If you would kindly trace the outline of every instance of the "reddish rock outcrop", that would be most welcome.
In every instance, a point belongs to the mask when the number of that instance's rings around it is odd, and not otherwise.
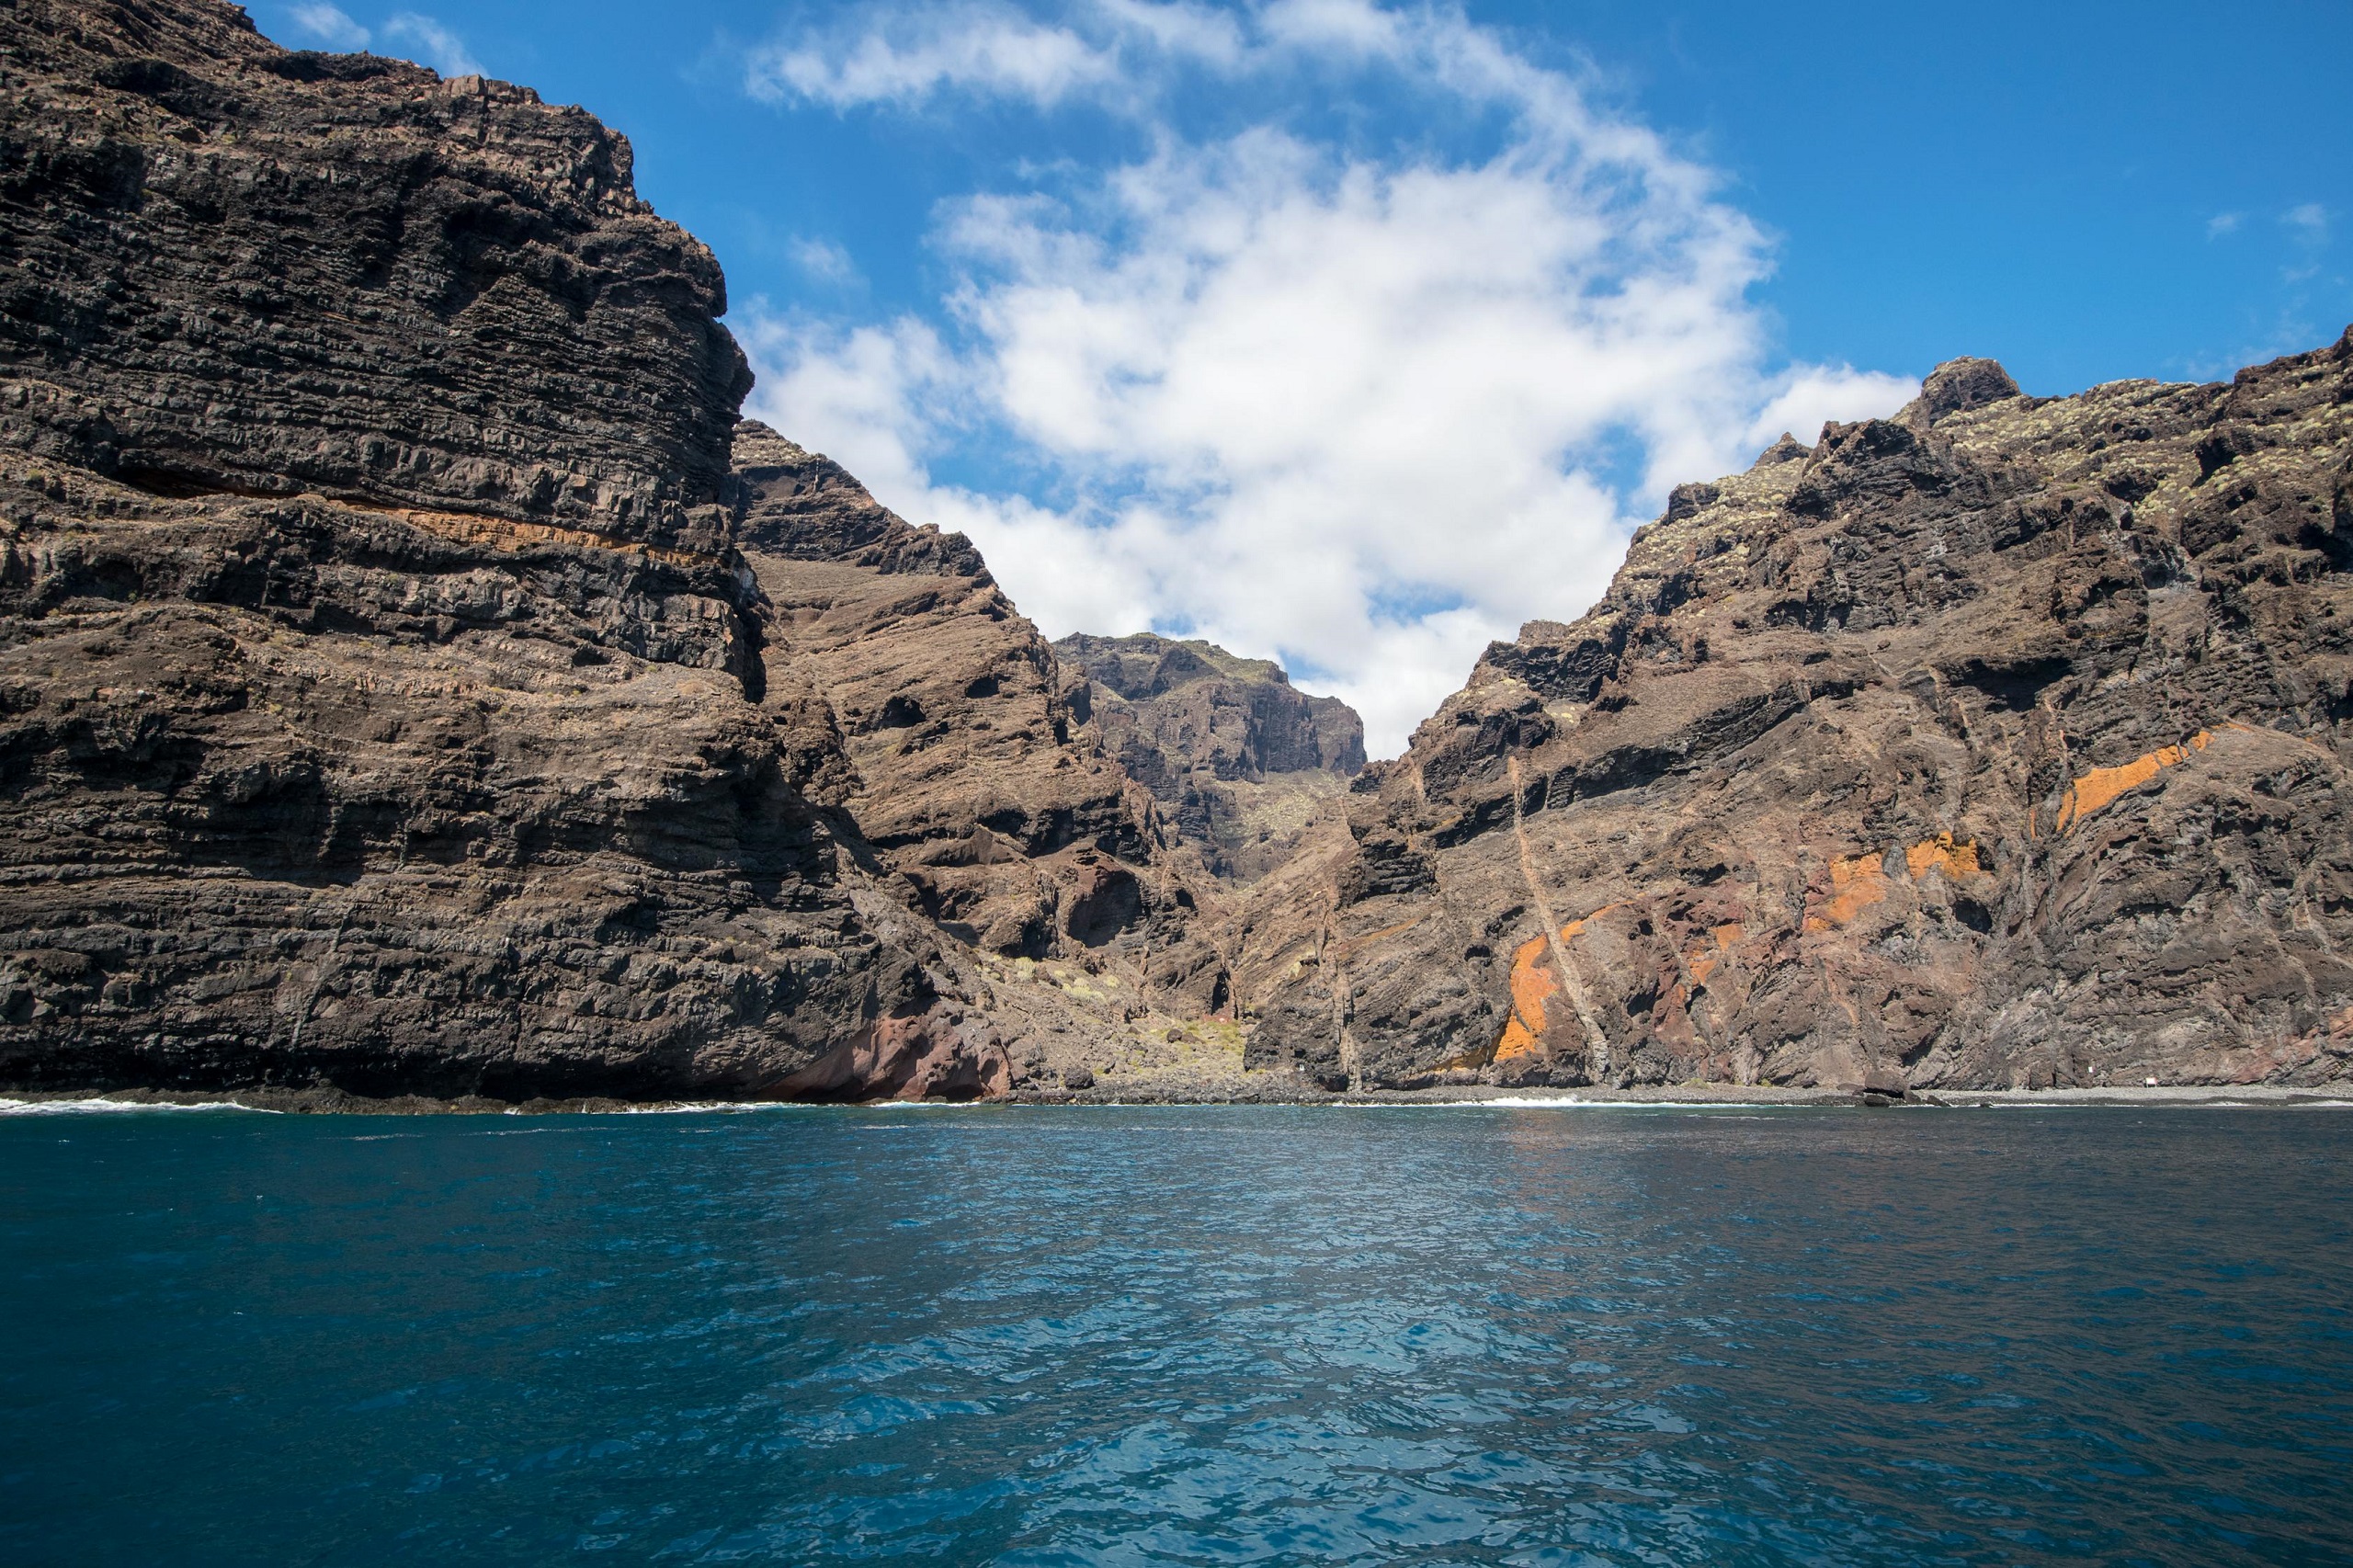
[[[2067,399],[2029,399],[1990,361],[1945,365],[1898,417],[1827,428],[1814,449],[1784,438],[1745,473],[1677,490],[1663,518],[1640,532],[1604,601],[1573,625],[1537,621],[1485,653],[1467,687],[1354,787],[1348,846],[1284,882],[1285,909],[1258,912],[1238,974],[1256,1019],[1249,1060],[1329,1084],[1731,1082],[1949,1086],[2334,1081],[2353,1074],[2353,334],[2331,347],[2245,370],[2228,385],[2109,384]]]

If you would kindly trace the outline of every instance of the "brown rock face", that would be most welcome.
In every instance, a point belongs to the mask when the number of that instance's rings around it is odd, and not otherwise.
[[[1767,1082],[1862,1088],[2342,1079],[2353,1074],[2353,338],[2202,388],[2133,382],[2033,401],[1990,361],[1954,361],[1902,415],[1779,443],[1747,473],[1679,490],[1592,613],[1496,645],[1399,762],[1365,768],[1355,715],[1259,665],[1157,638],[1040,640],[962,539],[908,527],[834,465],[736,415],[747,381],[709,254],[636,200],[621,139],[523,90],[364,58],[287,54],[211,1],[18,0],[0,19],[0,1085],[45,1088],[325,1085],[367,1094],[666,1096],[1261,1093],[1271,1084]]]
[[[1828,428],[1814,449],[1784,440],[1746,473],[1678,490],[1663,518],[1641,531],[1606,599],[1574,625],[1538,622],[1485,653],[1467,687],[1417,731],[1408,755],[1357,781],[1349,845],[1256,925],[1242,994],[1259,1012],[1249,1059],[1330,1083],[1724,1081],[1913,1087],[2342,1080],[2353,1067],[2353,333],[2332,347],[2245,371],[2227,387],[2118,382],[2068,399],[2029,400],[1990,361],[1946,365],[1897,418]]]
[[[1053,644],[1065,671],[1077,679],[1071,691],[1072,708],[1100,733],[1104,744],[1128,774],[1150,789],[1213,875],[1253,881],[1292,857],[1365,763],[1361,720],[1344,701],[1298,692],[1272,661],[1240,659],[1210,643],[1142,634],[1117,638],[1075,634]]]
[[[745,376],[709,254],[631,194],[626,145],[580,112],[545,108],[527,92],[381,61],[286,54],[224,6],[35,3],[0,10],[7,85],[0,139],[0,1083],[50,1086],[329,1082],[359,1092],[634,1095],[992,1091],[1007,1074],[999,1032],[961,1000],[976,982],[888,876],[839,803],[857,767],[811,679],[777,663],[756,585],[732,545],[739,498],[727,460]]]
[[[1146,987],[1188,996],[1203,1010],[1224,1006],[1227,987],[1217,949],[1190,934],[1197,895],[1167,852],[1167,836],[1155,801],[1109,756],[1065,698],[1054,652],[1005,597],[967,540],[913,527],[881,506],[844,470],[749,421],[737,428],[734,462],[745,494],[742,549],[768,602],[767,635],[771,686],[805,681],[834,715],[850,768],[836,790],[880,861],[904,881],[920,910],[958,940],[998,957],[1042,959],[1102,949],[1132,966]]]
[[[288,53],[258,37],[231,6],[28,0],[0,17],[9,51],[0,178],[0,360],[8,377],[0,432],[10,447],[153,491],[299,494],[549,523],[660,545],[718,549],[732,412],[751,381],[738,348],[714,318],[725,310],[722,274],[708,250],[635,198],[628,142],[581,110],[546,107],[529,90],[370,57]]]

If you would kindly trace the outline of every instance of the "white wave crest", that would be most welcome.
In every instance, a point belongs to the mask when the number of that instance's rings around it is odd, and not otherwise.
[[[224,1100],[181,1103],[132,1101],[93,1097],[32,1101],[0,1097],[0,1116],[107,1114],[145,1112],[220,1111],[244,1111],[253,1114],[275,1115],[283,1113]]]

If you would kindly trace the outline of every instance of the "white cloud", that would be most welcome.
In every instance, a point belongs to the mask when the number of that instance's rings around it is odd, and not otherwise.
[[[423,63],[428,64],[446,77],[484,74],[484,69],[467,49],[460,38],[435,17],[413,12],[401,12],[383,24],[381,33],[387,41],[404,41],[414,46]]]
[[[331,50],[348,51],[364,50],[371,40],[371,32],[335,6],[325,4],[304,4],[291,6],[290,14],[298,29]]]
[[[2281,213],[2280,222],[2289,231],[2290,249],[2294,258],[2280,270],[2283,280],[2291,284],[2303,283],[2320,275],[2322,259],[2329,239],[2329,212],[2318,202],[2306,202]]]
[[[2235,232],[2243,222],[2244,215],[2234,210],[2213,215],[2208,222],[2206,227],[2207,235],[2210,240],[2222,237]]]
[[[1095,9],[1109,28],[1149,42],[1151,46],[1174,57],[1189,57],[1230,68],[1240,62],[1245,49],[1245,33],[1237,18],[1230,12],[1211,6],[1188,3],[1185,0],[1096,0]]]
[[[1770,267],[1764,236],[1644,128],[1597,112],[1569,78],[1534,66],[1453,13],[1387,10],[1354,0],[1278,0],[1251,14],[1256,33],[1229,58],[1194,50],[1215,71],[1271,70],[1269,51],[1373,61],[1422,91],[1510,120],[1503,144],[1476,158],[1356,155],[1269,125],[1196,143],[1160,125],[1154,152],[1062,194],[979,195],[945,210],[938,239],[958,278],[941,320],[854,327],[750,314],[757,416],[842,461],[910,518],[972,533],[1020,607],[1049,633],[1172,630],[1286,661],[1310,689],[1334,689],[1363,711],[1375,754],[1388,753],[1461,681],[1483,643],[1533,617],[1574,618],[1607,585],[1632,524],[1652,514],[1672,483],[1739,469],[1785,427],[1810,438],[1823,420],[1893,411],[1917,383],[1839,367],[1769,365],[1767,324],[1745,293]],[[1057,504],[935,483],[936,465],[981,449],[1030,465]]]
[[[1359,0],[1276,0],[1264,7],[1259,17],[1266,38],[1274,45],[1321,50],[1337,48],[1367,58],[1392,57],[1402,51],[1409,21],[1405,16]]]
[[[961,368],[930,326],[911,317],[883,325],[841,330],[803,319],[775,317],[756,299],[733,328],[762,372],[749,409],[804,446],[835,458],[885,500],[908,500],[918,511],[933,494],[923,458],[953,421]]]
[[[1852,420],[1864,415],[1883,414],[1900,407],[1918,392],[1919,382],[1915,379],[1857,370],[1849,367],[1801,366],[1760,384],[1774,394],[1747,426],[1738,448],[1743,450],[1760,450],[1789,433],[1812,445],[1825,422]]]
[[[448,77],[485,74],[482,65],[471,53],[459,35],[433,17],[413,12],[397,13],[375,30],[364,26],[336,6],[321,2],[293,5],[287,13],[297,30],[327,48],[339,51],[362,51],[380,40],[387,45],[408,45],[414,56]]]
[[[1042,20],[995,0],[949,0],[938,5],[893,0],[852,10],[833,27],[800,30],[752,51],[744,76],[751,96],[773,103],[803,101],[835,108],[886,104],[910,108],[941,94],[1002,97],[1048,108],[1076,97],[1128,115],[1148,114],[1159,82],[1148,68],[1190,62],[1234,75],[1279,68],[1310,52],[1327,59],[1336,50],[1362,61],[1399,57],[1410,47],[1400,17],[1357,0],[1281,0],[1239,11],[1188,0],[1067,0],[1055,20]]]
[[[822,238],[801,237],[790,242],[790,254],[796,267],[812,278],[827,284],[843,284],[854,282],[860,277],[856,263],[844,247],[833,241]]]
[[[869,15],[863,27],[754,50],[745,70],[747,90],[769,103],[800,98],[838,108],[874,103],[915,104],[943,89],[958,89],[1051,105],[1081,87],[1116,78],[1117,61],[1066,28],[1042,25],[999,6],[970,3],[919,6]]]

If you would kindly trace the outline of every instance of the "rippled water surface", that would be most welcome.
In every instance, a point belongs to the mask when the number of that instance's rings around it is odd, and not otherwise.
[[[0,1560],[15,1563],[813,1562],[910,1558],[961,1564],[2353,1562],[2353,1112],[913,1108],[569,1118],[336,1119],[205,1112],[0,1116]]]

